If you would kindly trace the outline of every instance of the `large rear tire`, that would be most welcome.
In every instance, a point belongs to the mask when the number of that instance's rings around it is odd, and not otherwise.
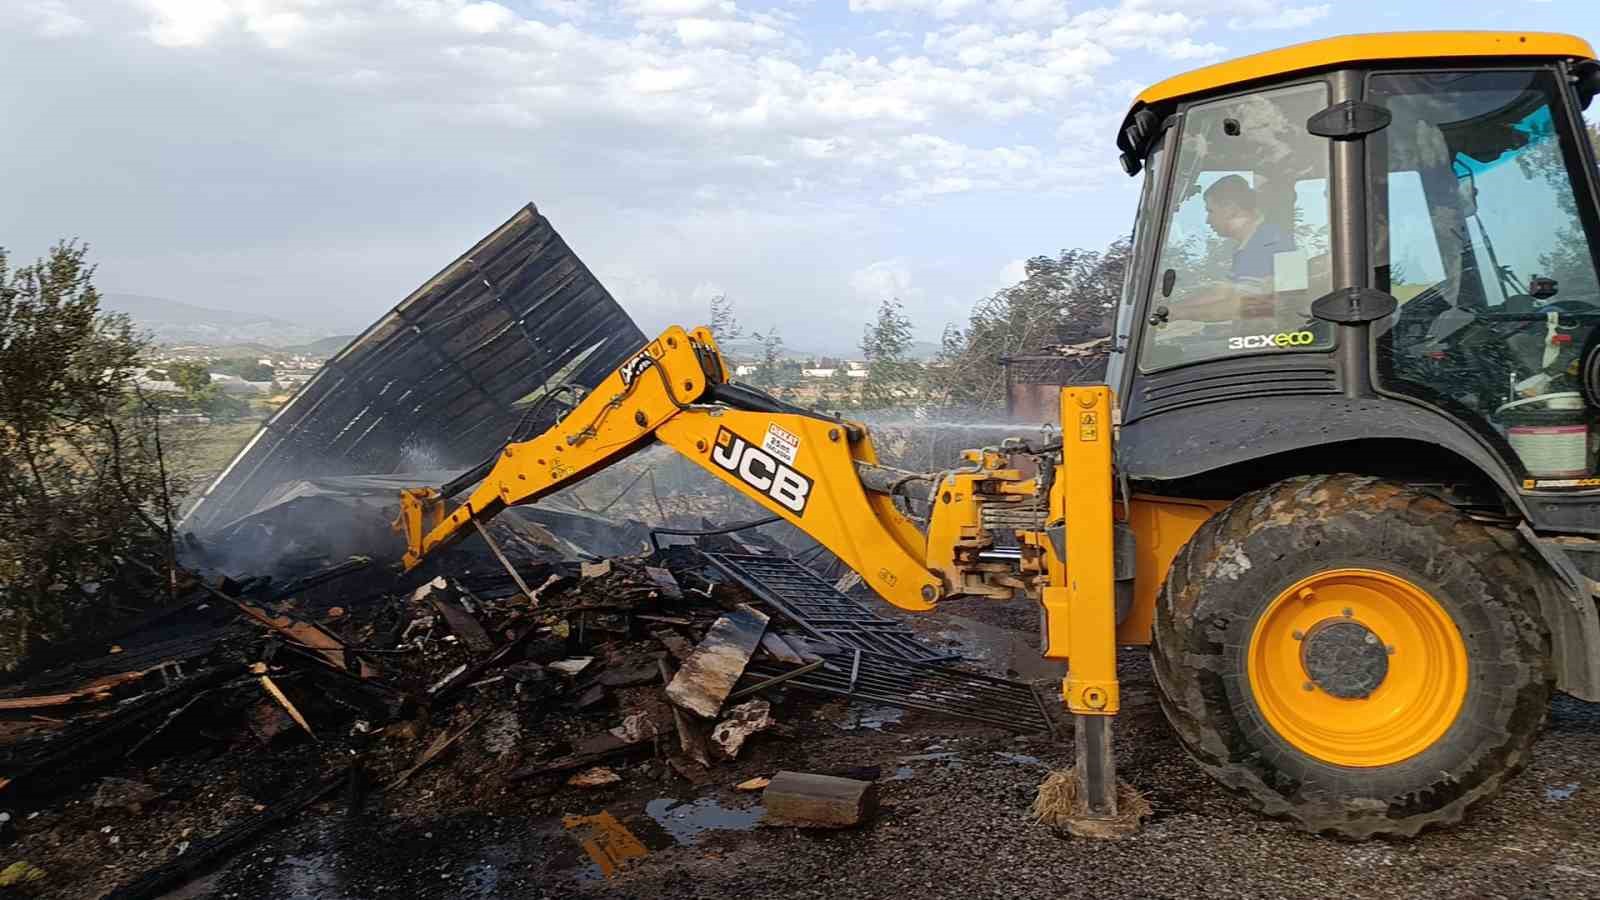
[[[1262,811],[1313,831],[1355,838],[1415,834],[1425,827],[1457,822],[1474,805],[1492,796],[1524,764],[1545,714],[1554,680],[1549,638],[1533,587],[1539,563],[1512,540],[1440,501],[1398,484],[1357,475],[1296,477],[1243,497],[1202,525],[1172,563],[1157,607],[1152,657],[1163,709],[1188,751],[1212,776]]]

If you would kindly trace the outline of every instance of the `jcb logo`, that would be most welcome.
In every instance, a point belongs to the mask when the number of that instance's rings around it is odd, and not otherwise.
[[[647,349],[624,363],[619,370],[624,386],[628,387],[646,370],[655,363]]]
[[[1315,341],[1315,335],[1309,331],[1292,332],[1235,337],[1228,339],[1228,349],[1235,350],[1268,349],[1312,345]]]
[[[717,465],[787,509],[797,514],[803,514],[813,485],[812,479],[798,472],[760,447],[724,428],[719,429],[711,457]]]

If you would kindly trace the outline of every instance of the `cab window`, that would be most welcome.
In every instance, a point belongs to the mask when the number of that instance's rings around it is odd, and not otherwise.
[[[1416,396],[1447,409],[1479,431],[1505,439],[1534,486],[1590,477],[1600,470],[1587,433],[1591,414],[1582,393],[1582,361],[1600,322],[1600,290],[1580,187],[1572,177],[1584,164],[1571,128],[1565,126],[1559,83],[1550,71],[1385,72],[1369,78],[1367,98],[1391,112],[1391,123],[1370,138],[1372,283],[1400,301],[1396,314],[1376,326],[1379,384],[1392,391]]]
[[[1328,87],[1320,81],[1193,105],[1185,114],[1172,184],[1172,202],[1156,270],[1140,367],[1149,370],[1225,356],[1324,349],[1331,345],[1331,328],[1309,316],[1310,303],[1330,290],[1329,237],[1329,149],[1327,140],[1308,133],[1305,122],[1328,105]]]

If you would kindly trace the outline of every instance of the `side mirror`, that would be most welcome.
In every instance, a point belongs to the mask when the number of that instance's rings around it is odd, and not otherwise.
[[[1600,65],[1591,62],[1580,67],[1576,74],[1576,89],[1579,101],[1580,110],[1587,109],[1594,97],[1600,93]]]
[[[1142,168],[1142,159],[1158,133],[1161,120],[1151,109],[1141,107],[1126,120],[1123,132],[1118,139],[1118,146],[1123,152],[1118,159],[1123,169],[1129,176],[1136,175]]]

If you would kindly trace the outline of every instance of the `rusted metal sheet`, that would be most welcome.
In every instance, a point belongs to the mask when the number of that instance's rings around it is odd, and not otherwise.
[[[407,460],[428,459],[435,467],[469,467],[496,451],[517,426],[532,395],[563,382],[592,388],[646,340],[642,332],[531,203],[414,292],[337,355],[258,431],[188,512],[182,527],[203,534],[249,514],[274,487],[289,480],[364,473],[394,473],[416,468]]]
[[[1007,414],[1011,420],[1021,422],[1056,423],[1060,417],[1059,404],[1060,386],[1047,384],[1013,383],[1007,387]]]
[[[611,878],[634,861],[646,857],[649,851],[641,841],[607,810],[591,816],[567,815],[564,819],[564,827],[580,841],[582,847],[606,878]]]
[[[1059,395],[1061,385],[1095,383],[1103,380],[1108,359],[1109,341],[1101,338],[1079,344],[1050,347],[1023,354],[1000,358],[1006,376],[1006,399],[1008,418],[1020,422],[1055,422],[1059,417]]]

